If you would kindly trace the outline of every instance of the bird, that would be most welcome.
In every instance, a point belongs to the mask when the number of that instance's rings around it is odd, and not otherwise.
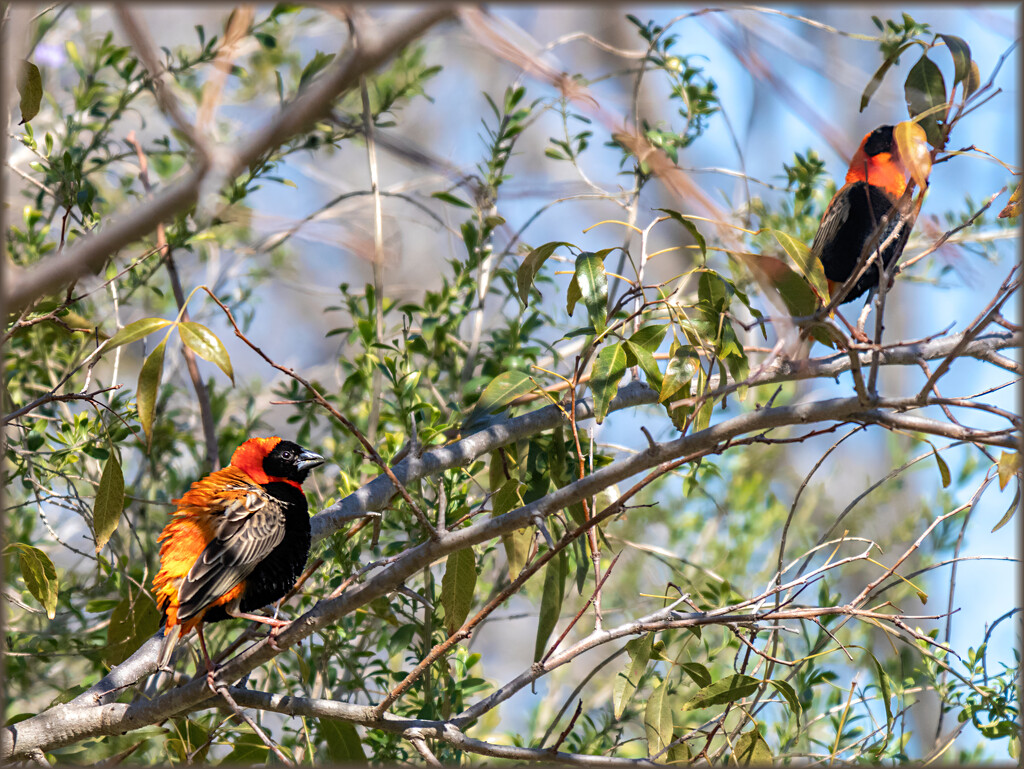
[[[898,150],[892,125],[882,125],[864,136],[849,166],[843,187],[837,191],[825,209],[811,248],[811,253],[820,260],[827,280],[830,298],[853,275],[869,242],[879,249],[882,264],[887,271],[898,260],[905,246],[914,220],[895,208],[906,189],[909,170]],[[879,284],[880,275],[877,261],[869,266],[841,300],[840,304],[851,302]]]
[[[214,671],[203,636],[203,623],[240,617],[272,626],[271,633],[289,622],[251,613],[280,599],[294,586],[306,563],[312,538],[307,501],[301,486],[312,469],[325,463],[323,456],[276,436],[248,439],[234,451],[229,465],[196,481],[180,499],[171,500],[177,507],[160,535],[160,567],[153,579],[153,591],[163,620],[164,636],[158,659],[159,667],[166,670],[177,639],[196,629],[212,688]]]

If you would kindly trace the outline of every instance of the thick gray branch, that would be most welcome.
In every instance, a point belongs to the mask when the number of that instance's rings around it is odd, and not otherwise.
[[[328,116],[333,102],[341,94],[358,84],[360,77],[374,70],[437,23],[452,16],[452,6],[437,4],[383,31],[379,36],[367,35],[347,56],[343,56],[269,123],[238,143],[236,152],[217,150],[224,155],[214,164],[220,168],[200,167],[162,192],[143,202],[130,212],[105,223],[101,229],[81,239],[61,254],[53,256],[26,270],[7,264],[3,305],[8,312],[18,309],[100,268],[118,250],[149,235],[159,222],[168,220],[197,202],[205,177],[212,171],[223,174],[223,182],[235,177],[269,151],[279,146],[317,121]]]

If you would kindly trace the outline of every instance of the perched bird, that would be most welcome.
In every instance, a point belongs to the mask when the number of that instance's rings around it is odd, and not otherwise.
[[[912,219],[896,210],[895,206],[907,187],[908,168],[899,155],[893,126],[883,125],[865,136],[852,160],[842,188],[838,190],[826,208],[811,247],[811,253],[821,261],[827,279],[830,296],[853,274],[867,245],[874,240],[875,248],[881,246],[880,259],[887,270],[899,259],[913,225]],[[871,264],[842,300],[840,304],[852,301],[879,284],[880,274],[877,262]],[[875,241],[876,231],[888,214],[883,230]]]
[[[209,673],[213,671],[202,630],[203,623],[238,617],[279,627],[289,623],[250,613],[283,597],[293,587],[305,566],[312,538],[307,503],[301,487],[310,470],[324,463],[324,457],[278,437],[248,439],[234,452],[229,466],[196,481],[181,499],[172,500],[178,507],[159,538],[161,565],[152,582],[158,606],[164,617],[164,640],[158,663],[165,668],[178,638],[196,628]]]

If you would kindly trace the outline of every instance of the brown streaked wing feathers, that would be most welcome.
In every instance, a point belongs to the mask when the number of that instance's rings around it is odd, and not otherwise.
[[[285,516],[280,504],[256,484],[234,483],[206,500],[207,511],[217,522],[217,535],[206,547],[190,570],[179,590],[178,619],[184,620],[197,614],[237,585],[283,540],[285,532]]]

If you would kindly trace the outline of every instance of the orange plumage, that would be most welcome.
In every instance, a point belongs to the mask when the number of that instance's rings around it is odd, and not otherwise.
[[[278,626],[286,623],[250,613],[281,598],[294,584],[308,557],[310,534],[308,507],[300,485],[311,469],[323,463],[323,458],[293,443],[274,437],[249,439],[234,452],[230,465],[195,482],[180,499],[173,500],[177,509],[159,537],[161,565],[152,582],[157,605],[164,615],[165,642],[159,659],[162,666],[166,665],[177,638],[197,628],[205,654],[202,624],[235,616]]]

